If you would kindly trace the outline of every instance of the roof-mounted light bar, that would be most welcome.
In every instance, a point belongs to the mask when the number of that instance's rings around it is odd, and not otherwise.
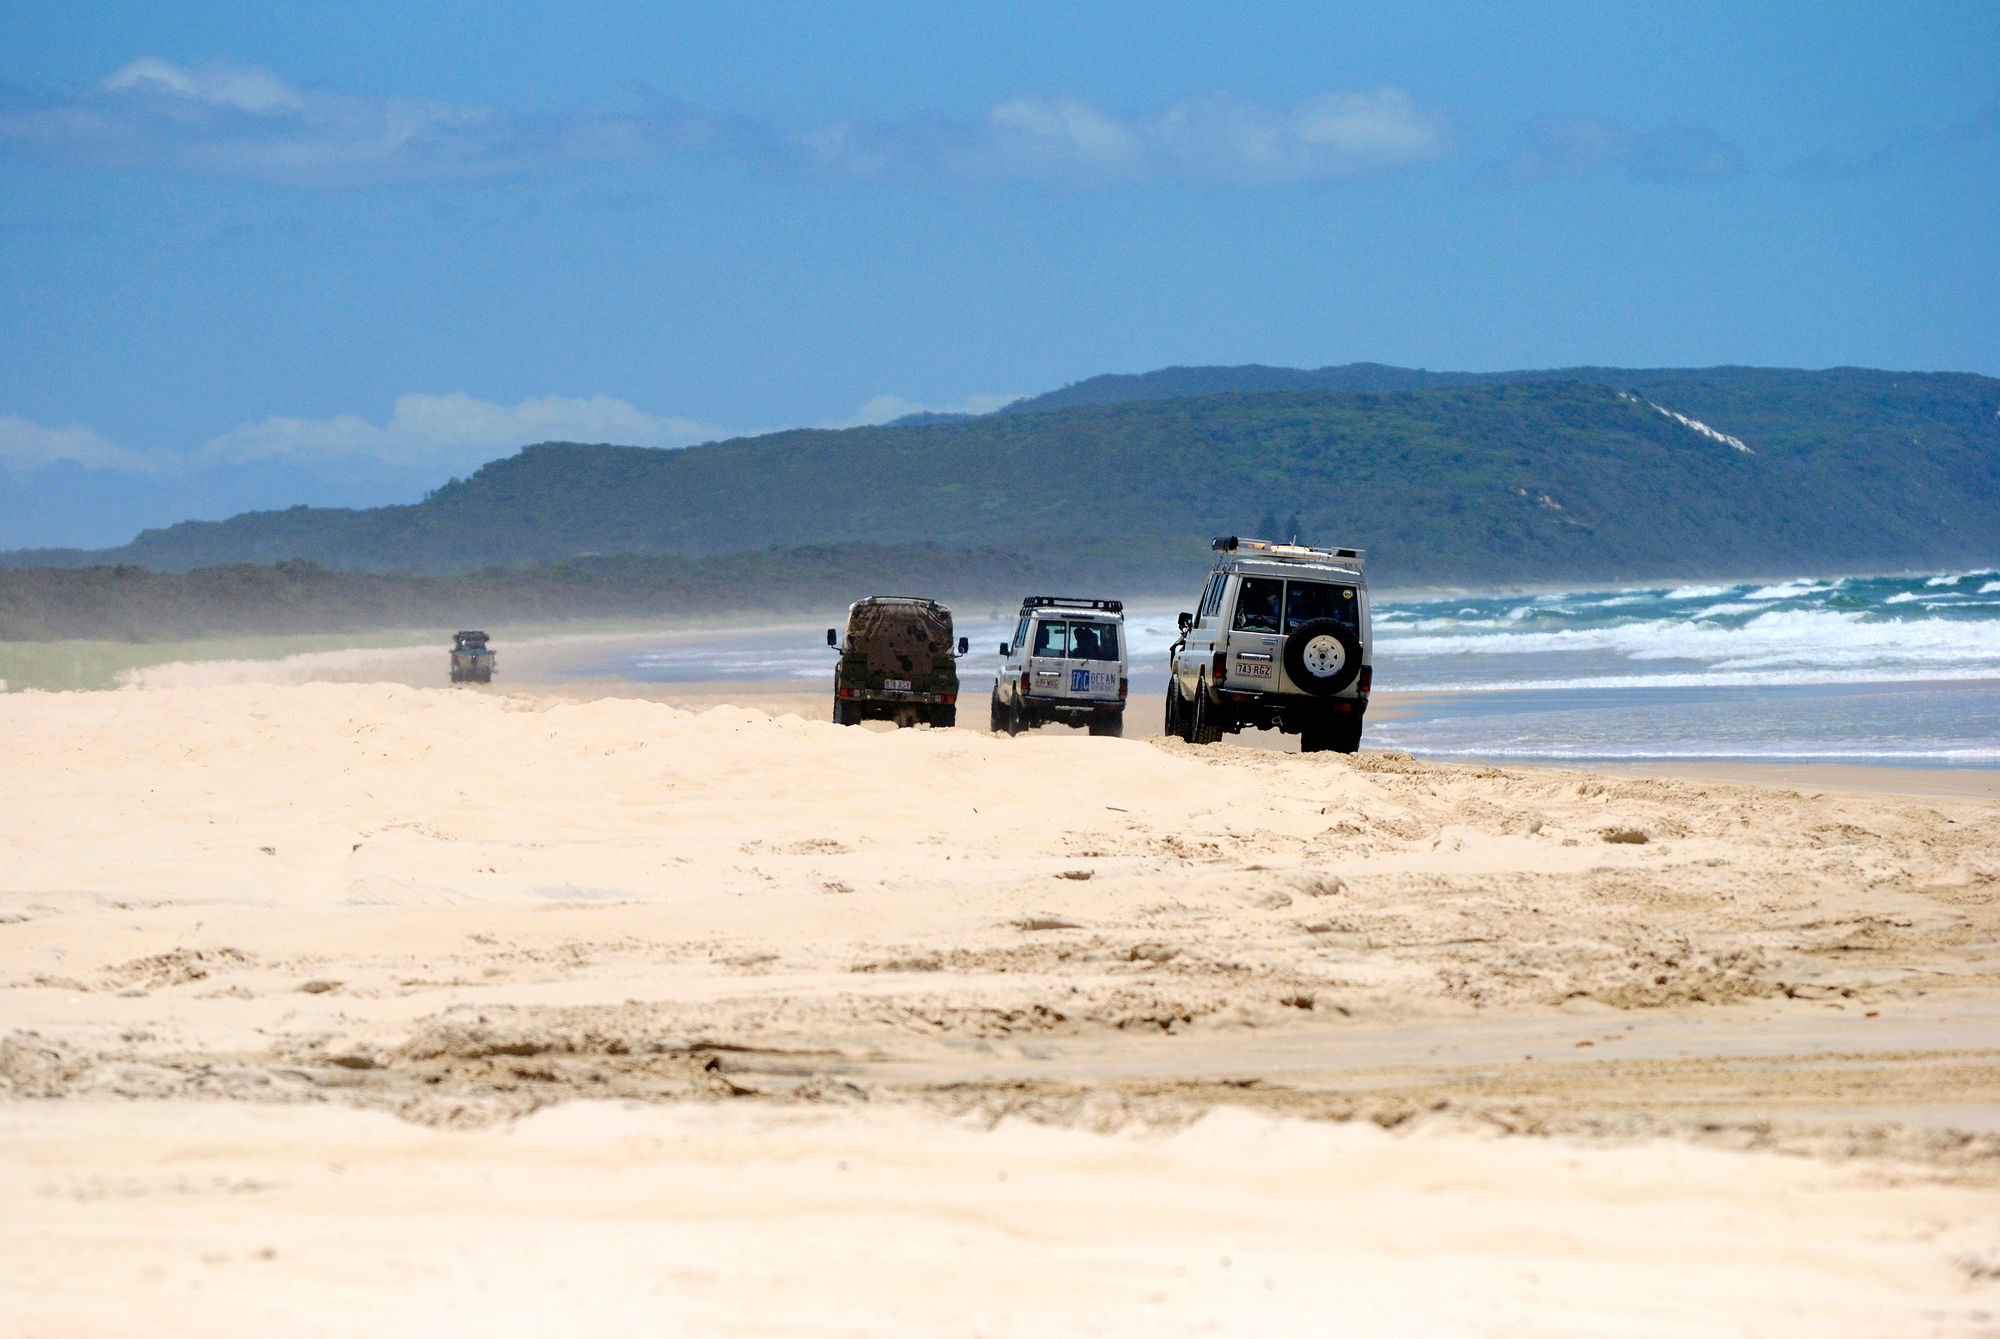
[[[1211,549],[1218,552],[1247,552],[1277,560],[1306,561],[1329,561],[1359,569],[1365,561],[1365,551],[1348,548],[1329,549],[1297,544],[1289,544],[1232,535],[1214,538]]]
[[[1054,596],[1029,596],[1022,601],[1022,610],[1045,607],[1089,609],[1112,613],[1121,613],[1124,606],[1120,600]]]

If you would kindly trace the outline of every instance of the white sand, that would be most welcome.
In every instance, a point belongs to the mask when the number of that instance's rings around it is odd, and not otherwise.
[[[2000,805],[1976,796],[1905,797],[1417,763],[1049,734],[855,730],[749,710],[347,684],[247,684],[0,699],[0,1333],[967,1334],[971,1333],[1986,1334],[2000,1324]]]

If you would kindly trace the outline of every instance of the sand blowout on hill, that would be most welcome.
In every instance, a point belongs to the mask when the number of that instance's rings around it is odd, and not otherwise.
[[[49,1334],[127,1329],[158,1292],[206,1284],[187,1332],[250,1332],[322,1292],[357,1326],[394,1334],[488,1307],[494,1334],[581,1316],[600,1329],[671,1322],[691,1332],[1168,1332],[1207,1324],[1250,1333],[1311,1313],[1369,1326],[1588,1334],[1644,1316],[1663,1334],[1818,1325],[1827,1333],[1978,1332],[2000,1276],[2000,991],[2000,808],[1984,801],[1813,795],[1740,786],[1056,736],[852,729],[749,711],[313,683],[0,697],[10,756],[0,788],[0,1299]],[[117,1284],[67,1267],[81,1253],[116,1264]]]

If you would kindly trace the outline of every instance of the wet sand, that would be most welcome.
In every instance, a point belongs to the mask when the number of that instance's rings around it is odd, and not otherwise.
[[[1470,766],[1041,732],[843,730],[820,721],[823,686],[645,685],[646,698],[359,683],[233,683],[129,691],[0,697],[0,813],[0,1310],[25,1334],[427,1333],[1268,1333],[1280,1329],[1497,1334],[1982,1334],[2000,1313],[2000,806],[1988,793],[1868,793],[1809,775],[1788,783]]]

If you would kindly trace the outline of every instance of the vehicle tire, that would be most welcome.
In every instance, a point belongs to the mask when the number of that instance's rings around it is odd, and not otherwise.
[[[1205,683],[1198,686],[1189,721],[1187,739],[1191,744],[1204,745],[1220,742],[1222,732],[1215,705],[1209,701],[1207,688]]]
[[[1102,712],[1093,715],[1088,724],[1088,733],[1092,736],[1121,737],[1123,728],[1123,712]]]
[[[1017,736],[1029,728],[1025,710],[1017,698],[1009,707],[1007,717],[1006,730],[1010,737]]]
[[[1361,664],[1360,648],[1356,635],[1342,624],[1331,619],[1315,619],[1305,623],[1288,637],[1282,651],[1283,666],[1293,685],[1304,692],[1320,696],[1330,696],[1343,690],[1357,678]]]
[[[1177,679],[1170,676],[1166,689],[1163,732],[1166,736],[1185,740],[1187,736],[1186,723],[1186,705],[1181,695]]]
[[[994,734],[999,734],[1007,731],[1007,713],[998,696],[997,684],[990,701],[990,731]]]
[[[859,723],[859,711],[858,707],[843,700],[836,699],[833,710],[833,720],[835,724],[843,726],[853,726]]]
[[[934,729],[944,729],[955,728],[956,722],[956,705],[948,705],[934,708],[931,714],[930,723]]]

